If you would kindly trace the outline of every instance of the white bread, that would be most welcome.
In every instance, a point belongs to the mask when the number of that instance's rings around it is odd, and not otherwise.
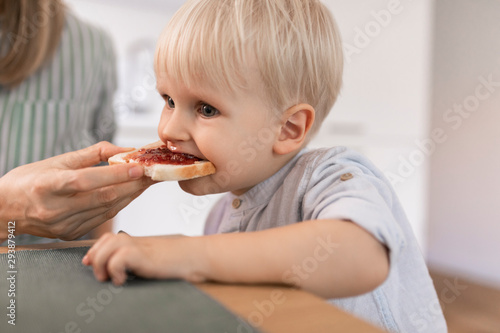
[[[193,164],[187,165],[161,164],[143,165],[145,171],[145,175],[156,181],[177,181],[197,178],[215,173],[215,166],[209,161],[204,160],[202,161],[197,161]],[[109,158],[108,161],[110,165],[116,164],[133,163],[141,163],[131,159],[125,158],[130,154],[136,152],[140,149],[156,148],[165,144],[161,141],[158,142],[152,143],[135,150],[115,155]]]

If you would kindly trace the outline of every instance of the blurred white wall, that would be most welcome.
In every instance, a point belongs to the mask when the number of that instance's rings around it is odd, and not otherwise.
[[[435,49],[433,71],[434,91],[431,128],[441,129],[444,134],[442,143],[438,144],[431,157],[430,172],[429,211],[429,263],[432,267],[500,287],[500,216],[500,0],[438,0],[436,10]]]
[[[427,229],[426,218],[428,160],[420,152],[420,143],[428,136],[430,101],[430,71],[432,47],[432,26],[433,8],[431,0],[412,1],[408,0],[358,0],[354,1],[336,0],[324,0],[337,20],[343,39],[345,58],[344,86],[340,97],[313,144],[317,146],[347,145],[356,149],[369,157],[391,180],[405,209],[421,247],[425,251]]]
[[[156,134],[154,130],[151,135],[149,129],[157,120],[161,112],[162,102],[156,91],[154,74],[152,64],[156,41],[167,22],[179,5],[175,5],[175,1],[167,1],[160,7],[159,1],[151,0],[136,1],[130,0],[65,0],[66,5],[80,18],[103,28],[110,34],[114,42],[114,46],[117,56],[117,61],[119,85],[119,90],[116,97],[115,106],[121,125],[135,124],[134,128],[143,126],[147,128],[145,141]],[[135,117],[137,108],[142,111],[139,117]],[[119,134],[128,128],[121,126]]]

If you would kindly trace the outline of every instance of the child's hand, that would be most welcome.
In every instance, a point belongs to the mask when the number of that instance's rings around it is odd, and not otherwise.
[[[92,265],[95,277],[101,281],[105,281],[109,279],[116,285],[120,285],[124,284],[127,278],[127,272],[132,272],[137,275],[146,278],[178,278],[189,279],[190,266],[188,261],[182,252],[184,242],[188,237],[179,238],[178,236],[168,237],[132,237],[125,233],[120,233],[116,235],[112,234],[105,234],[95,243],[82,260],[82,263],[87,266]]]

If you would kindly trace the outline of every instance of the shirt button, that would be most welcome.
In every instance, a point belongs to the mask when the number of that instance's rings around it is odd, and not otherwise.
[[[234,199],[232,203],[232,207],[235,209],[238,209],[241,205],[241,200],[237,198],[235,199]]]
[[[340,178],[341,181],[346,181],[353,178],[353,174],[351,173],[344,173],[346,174],[342,174]]]

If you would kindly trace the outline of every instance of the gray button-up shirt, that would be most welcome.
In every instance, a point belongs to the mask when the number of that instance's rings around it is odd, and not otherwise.
[[[328,300],[333,304],[391,332],[447,332],[446,325],[438,299],[421,252],[406,216],[390,183],[380,171],[363,156],[345,147],[336,147],[331,149],[304,150],[273,176],[239,196],[229,193],[219,200],[208,216],[205,228],[205,234],[253,231],[268,229],[308,220],[339,219],[352,221],[368,231],[390,250],[390,271],[388,279],[373,291],[359,296]],[[335,251],[335,245],[326,239],[317,238],[318,248],[308,261],[304,261],[300,272],[291,268],[283,277],[284,282],[307,278],[307,272],[312,270],[329,251]]]

